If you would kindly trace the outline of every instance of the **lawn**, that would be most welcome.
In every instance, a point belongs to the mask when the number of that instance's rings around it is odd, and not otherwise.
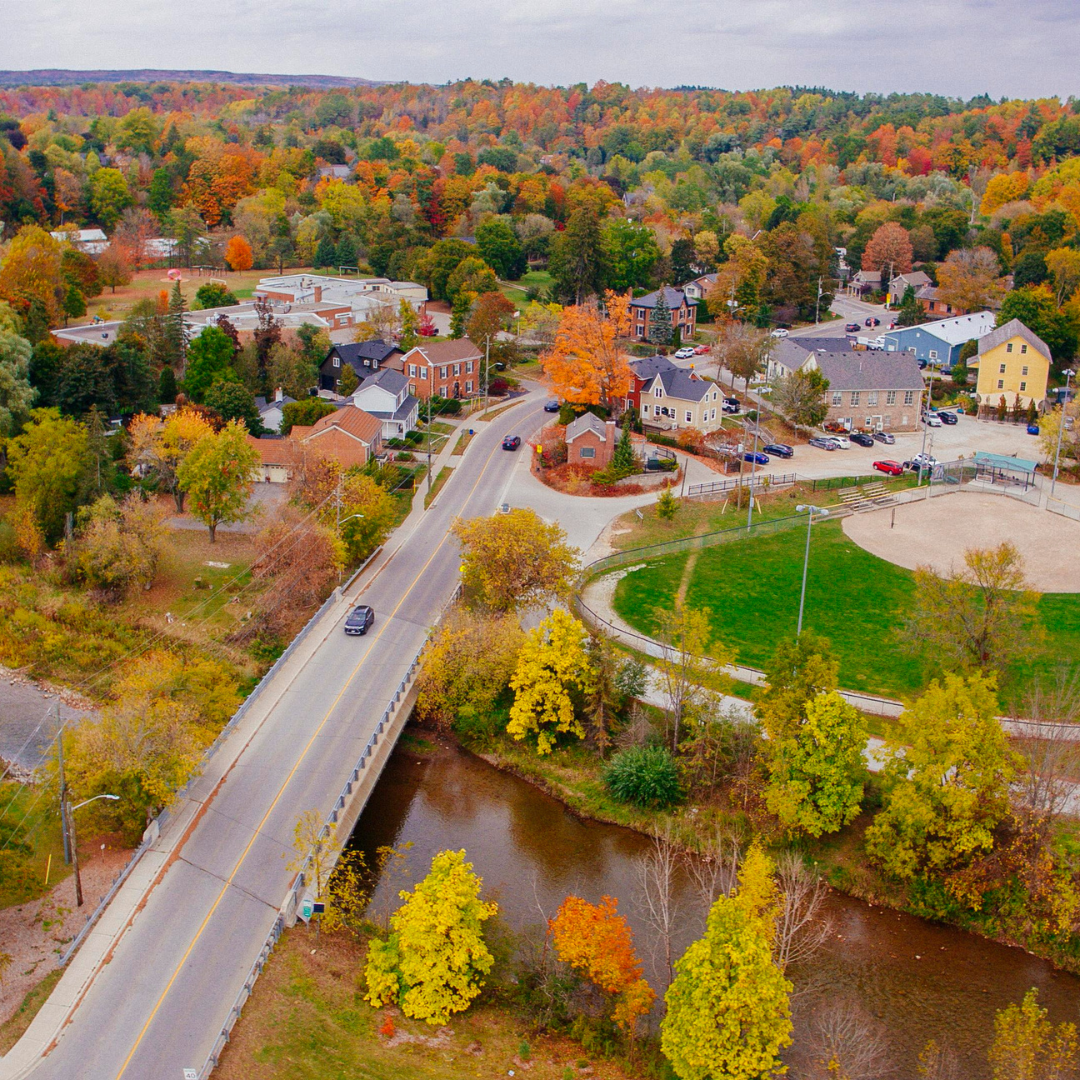
[[[845,537],[839,521],[815,525],[810,553],[804,626],[828,638],[840,664],[840,684],[847,689],[898,696],[919,692],[931,674],[923,660],[904,648],[898,633],[914,596],[914,574],[866,552]],[[686,586],[686,604],[709,611],[716,638],[733,649],[739,661],[759,669],[767,663],[779,641],[795,635],[806,534],[801,526],[770,535],[736,540],[700,551]],[[615,594],[615,609],[627,622],[652,635],[658,627],[658,612],[671,606],[682,582],[688,555],[681,553],[655,560],[619,581]],[[1018,692],[1037,675],[1051,673],[1057,658],[1075,655],[1080,647],[1080,597],[1074,594],[1045,594],[1040,601],[1040,616],[1048,634],[1039,658],[1024,667],[1012,682]]]
[[[537,289],[543,294],[552,285],[552,275],[546,271],[529,271],[518,281],[501,286],[501,290],[505,296],[517,305],[527,304],[526,289]]]

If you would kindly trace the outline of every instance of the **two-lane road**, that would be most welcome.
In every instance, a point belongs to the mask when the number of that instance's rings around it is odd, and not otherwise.
[[[545,396],[536,392],[483,430],[416,531],[363,592],[363,600],[375,608],[377,622],[365,638],[346,637],[338,626],[349,606],[342,603],[338,621],[268,714],[214,792],[208,779],[192,794],[206,809],[86,996],[57,1045],[30,1073],[37,1080],[181,1080],[184,1068],[201,1068],[271,927],[293,875],[288,868],[297,818],[311,807],[327,814],[431,625],[457,585],[459,552],[448,531],[454,517],[493,513],[518,455],[500,450],[503,434],[532,430]]]

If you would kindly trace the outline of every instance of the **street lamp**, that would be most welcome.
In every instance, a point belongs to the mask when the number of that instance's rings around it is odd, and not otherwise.
[[[1057,479],[1062,432],[1065,426],[1069,391],[1070,378],[1077,373],[1072,369],[1066,369],[1064,373],[1066,378],[1065,392],[1061,408],[1061,415],[1059,420],[1051,487],[1049,497],[1053,497]]]
[[[812,524],[815,516],[828,516],[828,509],[807,504],[800,504],[796,506],[796,512],[808,514],[808,523],[806,543],[797,629],[797,640],[801,634],[806,592],[809,553]]]
[[[80,869],[78,860],[77,847],[73,815],[75,811],[99,799],[118,800],[119,796],[111,794],[100,794],[69,808],[66,816],[68,829],[70,836],[70,845],[76,885],[76,899],[78,908],[83,905],[83,899]]]

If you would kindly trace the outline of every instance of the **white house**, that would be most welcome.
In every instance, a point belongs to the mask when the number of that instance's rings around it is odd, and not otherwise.
[[[296,400],[285,394],[281,388],[277,388],[269,400],[260,396],[255,398],[255,403],[260,416],[261,422],[264,428],[275,433],[279,432],[283,416],[283,407],[287,404],[292,403]]]
[[[383,368],[363,381],[351,397],[353,404],[381,421],[383,439],[402,438],[409,431],[415,429],[418,419],[419,404],[417,398],[409,394],[409,381],[402,373],[390,368]]]
[[[78,229],[72,228],[65,228],[51,233],[52,238],[61,242],[69,242],[80,251],[89,255],[95,255],[103,253],[110,245],[106,234],[99,228]]]

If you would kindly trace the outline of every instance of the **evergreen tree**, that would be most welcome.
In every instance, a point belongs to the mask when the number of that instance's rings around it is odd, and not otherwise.
[[[470,294],[463,290],[454,299],[451,315],[450,338],[458,339],[464,336],[466,323],[470,313],[472,298]]]
[[[673,243],[670,255],[670,260],[672,276],[675,282],[681,285],[692,279],[695,274],[695,250],[693,240],[683,237]]]
[[[175,375],[172,369],[166,366],[162,368],[159,378],[158,393],[159,401],[163,404],[171,404],[175,402],[177,391],[177,387]]]
[[[628,475],[637,467],[631,439],[631,427],[628,418],[624,417],[621,435],[614,451],[611,466],[613,470],[625,471]]]
[[[580,304],[587,296],[602,292],[607,277],[599,217],[596,209],[590,206],[581,206],[570,215],[565,231],[557,234],[552,241],[549,268],[553,278],[553,292],[559,298]]]
[[[352,236],[348,234],[344,234],[338,242],[335,253],[336,266],[355,266],[357,263],[357,249],[356,244]]]
[[[1033,425],[1037,423],[1039,416],[1037,407],[1035,403],[1033,398],[1029,403],[1027,413],[1027,425]]]
[[[670,309],[666,301],[665,289],[663,285],[659,290],[656,304],[649,321],[648,339],[650,343],[660,346],[671,345],[673,333]]]
[[[168,172],[165,168],[157,168],[153,174],[148,193],[148,207],[158,218],[160,222],[164,222],[173,204],[173,195],[172,182]]]
[[[322,268],[333,267],[336,253],[335,244],[325,235],[319,242],[317,246],[314,258],[314,268]]]
[[[68,318],[80,318],[86,314],[87,308],[85,297],[78,287],[73,283],[68,286],[64,297],[63,308],[66,326]]]
[[[186,309],[186,301],[181,290],[180,283],[176,282],[170,293],[163,337],[163,345],[164,359],[174,370],[183,368],[186,354],[186,340],[184,331],[183,316]]]

